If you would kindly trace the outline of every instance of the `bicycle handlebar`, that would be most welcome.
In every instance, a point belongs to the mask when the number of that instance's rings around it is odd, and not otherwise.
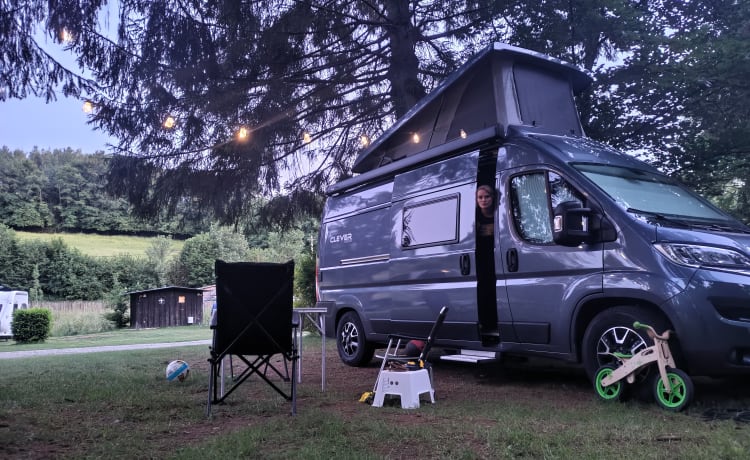
[[[634,328],[646,329],[651,337],[658,338],[664,340],[668,340],[670,336],[671,331],[667,330],[660,334],[657,333],[654,328],[647,324],[639,322],[640,321],[636,321],[632,324]]]

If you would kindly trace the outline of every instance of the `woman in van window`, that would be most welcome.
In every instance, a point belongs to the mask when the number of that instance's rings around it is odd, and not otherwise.
[[[494,187],[487,185],[480,185],[476,191],[477,212],[476,219],[476,261],[478,324],[481,337],[483,344],[488,345],[499,343],[498,321],[496,305],[494,255],[494,217],[497,195]]]
[[[476,194],[476,198],[478,210],[477,221],[477,237],[492,237],[494,233],[495,190],[490,186],[488,185],[480,185],[477,189]]]

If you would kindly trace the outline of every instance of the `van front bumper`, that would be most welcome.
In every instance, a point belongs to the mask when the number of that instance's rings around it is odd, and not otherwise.
[[[750,374],[750,277],[732,273],[707,270],[698,270],[684,291],[672,298],[662,306],[671,319],[689,372],[693,375],[722,376]]]

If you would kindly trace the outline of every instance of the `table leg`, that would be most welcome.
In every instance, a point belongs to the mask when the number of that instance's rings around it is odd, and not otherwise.
[[[321,369],[321,387],[323,391],[325,391],[326,383],[326,345],[325,341],[326,337],[325,330],[325,316],[318,314],[318,320],[320,325],[321,339],[321,354],[322,358]]]
[[[297,341],[299,348],[298,352],[297,369],[297,377],[298,383],[302,383],[302,361],[303,351],[302,353],[303,345],[303,333],[305,321],[305,314],[299,314],[300,321],[299,328],[297,331]]]

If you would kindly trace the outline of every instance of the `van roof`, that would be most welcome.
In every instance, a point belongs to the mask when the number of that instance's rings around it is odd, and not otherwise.
[[[411,109],[358,156],[352,167],[353,172],[362,173],[451,142],[475,138],[481,133],[507,133],[508,126],[515,125],[532,127],[536,130],[553,134],[584,135],[572,96],[582,91],[591,84],[592,78],[585,72],[572,65],[543,54],[501,43],[495,43],[472,58]]]

